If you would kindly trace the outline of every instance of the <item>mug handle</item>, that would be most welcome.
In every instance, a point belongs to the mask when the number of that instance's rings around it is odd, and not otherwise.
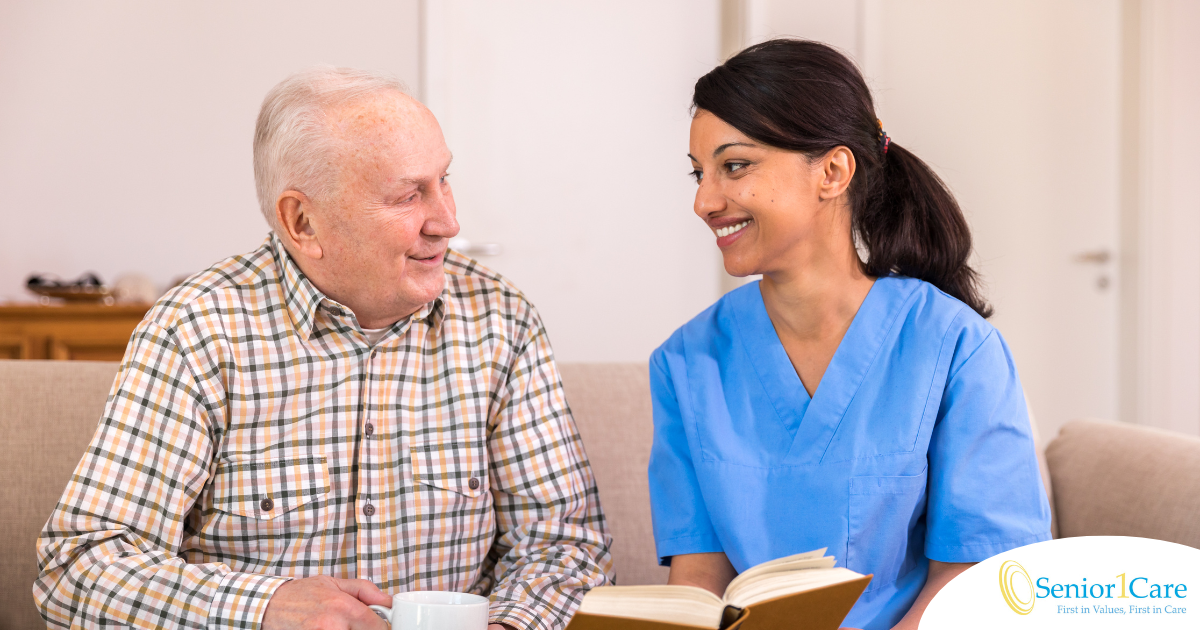
[[[391,625],[391,616],[392,612],[391,608],[379,605],[371,605],[368,607],[377,613],[377,614]]]

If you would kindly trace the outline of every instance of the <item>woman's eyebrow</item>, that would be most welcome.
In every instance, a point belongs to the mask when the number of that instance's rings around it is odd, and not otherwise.
[[[750,143],[736,142],[731,142],[719,146],[713,153],[713,157],[715,157],[728,148],[734,146],[741,146],[753,148],[756,148],[756,145]]]

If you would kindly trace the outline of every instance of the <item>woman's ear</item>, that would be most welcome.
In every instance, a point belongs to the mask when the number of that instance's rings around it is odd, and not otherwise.
[[[276,205],[276,222],[282,239],[291,246],[288,250],[303,254],[306,258],[317,259],[322,258],[323,252],[316,229],[313,223],[313,204],[305,194],[294,190],[288,190],[279,195]]]
[[[819,195],[821,200],[830,200],[843,195],[848,188],[856,169],[856,162],[853,154],[846,146],[838,146],[828,152],[821,160],[823,175],[819,188]]]

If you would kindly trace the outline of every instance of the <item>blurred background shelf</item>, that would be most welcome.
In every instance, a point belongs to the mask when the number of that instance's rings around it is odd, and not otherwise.
[[[101,305],[97,304],[65,304],[61,305],[0,305],[0,359],[120,361],[132,332],[150,308],[150,304]]]

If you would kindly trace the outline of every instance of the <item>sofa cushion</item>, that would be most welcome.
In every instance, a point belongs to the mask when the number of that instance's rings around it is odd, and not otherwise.
[[[1065,425],[1056,439],[1047,447],[1046,456],[1053,486],[1058,532],[1061,537],[1108,535],[1141,537],[1168,541],[1200,548],[1200,438],[1140,426],[1079,419]]]
[[[96,429],[117,370],[118,363],[47,361],[0,361],[0,432],[4,437],[0,444],[0,509],[0,558],[4,558],[5,571],[0,571],[0,628],[22,630],[46,627],[33,603],[32,586],[37,576],[36,541]]]
[[[648,367],[646,363],[580,364],[565,363],[559,365],[565,391],[596,479],[602,503],[614,541],[613,553],[618,584],[666,584],[668,568],[658,566],[651,524],[647,471],[653,434],[652,407],[650,395]]]

